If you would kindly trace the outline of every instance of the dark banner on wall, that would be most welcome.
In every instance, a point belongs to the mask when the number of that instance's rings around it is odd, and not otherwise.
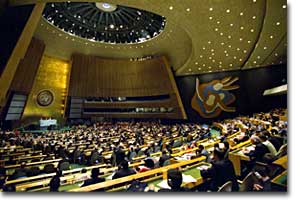
[[[189,120],[199,122],[209,122],[219,120],[219,119],[230,118],[240,115],[248,115],[257,112],[266,112],[273,108],[282,107],[287,107],[287,95],[269,96],[263,96],[263,92],[268,89],[282,85],[287,83],[287,65],[279,65],[277,66],[273,66],[248,70],[214,73],[200,75],[180,77],[176,78],[178,88]],[[198,86],[196,91],[196,85]]]

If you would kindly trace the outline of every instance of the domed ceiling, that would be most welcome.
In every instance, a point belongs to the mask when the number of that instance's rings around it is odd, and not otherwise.
[[[163,31],[165,24],[165,18],[156,14],[142,10],[113,4],[99,2],[95,3],[87,2],[83,3],[79,2],[66,2],[62,3],[47,3],[42,16],[50,23],[62,30],[70,34],[87,39],[91,41],[96,41],[113,44],[122,43],[137,43],[146,41],[158,35]]]
[[[69,59],[73,52],[117,58],[129,58],[144,57],[163,54],[167,56],[176,75],[181,76],[235,70],[241,70],[287,63],[287,0],[166,0],[108,0],[104,2],[87,1],[83,3],[79,0],[67,2],[60,0],[10,0],[11,5],[17,5],[38,2],[52,2],[46,5],[45,14],[34,36],[45,41],[47,54],[65,59]],[[120,23],[114,15],[114,23],[112,17],[108,17],[122,8],[131,10],[134,14],[130,14],[126,11],[119,17],[123,24],[127,20],[132,20],[125,38],[118,40],[116,36],[103,38],[99,36],[94,38],[81,31],[77,25],[71,34],[68,30],[59,25],[60,14],[58,10],[53,23],[47,17],[46,13],[49,6],[59,4],[56,2],[61,2],[59,6],[65,6],[72,5],[72,16],[65,17],[69,12],[67,8],[63,10],[62,18],[67,19],[73,18],[80,21],[82,27],[87,31],[87,26],[79,19],[74,17],[74,12],[79,12],[88,22],[90,31],[102,34],[115,33],[117,26],[120,32]],[[148,18],[157,20],[157,25],[151,25],[157,34],[150,30],[148,38],[140,40],[142,30],[146,30],[146,26],[150,27]],[[130,28],[139,31],[135,38],[130,38]],[[75,5],[81,5],[77,9]],[[101,12],[102,16],[100,21]]]

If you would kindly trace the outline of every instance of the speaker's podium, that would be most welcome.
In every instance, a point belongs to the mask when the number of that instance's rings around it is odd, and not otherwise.
[[[56,129],[57,125],[57,121],[58,120],[54,119],[48,118],[50,119],[40,119],[39,124],[40,122],[40,129],[43,130],[51,130]]]

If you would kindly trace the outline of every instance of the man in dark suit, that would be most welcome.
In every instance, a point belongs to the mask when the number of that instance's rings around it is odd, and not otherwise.
[[[245,155],[249,156],[252,161],[263,161],[263,158],[266,153],[269,153],[269,150],[267,146],[263,144],[257,136],[252,136],[251,138],[251,142],[254,146],[255,144],[254,150],[249,151],[244,153]]]
[[[238,191],[239,189],[238,185],[237,180],[232,162],[227,158],[224,158],[226,153],[225,149],[221,149],[217,147],[217,148],[214,149],[213,156],[212,167],[207,170],[200,171],[200,172],[202,176],[205,180],[205,184],[203,185],[201,191],[202,189],[206,190],[217,191],[219,187],[220,187],[224,184],[229,181],[232,181],[232,191]]]
[[[159,166],[162,167],[165,161],[169,160],[170,158],[170,157],[165,150],[162,152],[162,155],[159,160]]]
[[[120,163],[120,169],[113,175],[112,179],[115,179],[131,175],[136,174],[136,171],[131,168],[129,168],[128,162],[124,160]]]
[[[177,169],[169,169],[167,172],[167,182],[169,186],[172,189],[160,189],[159,192],[187,192],[190,190],[187,188],[181,187],[183,180],[182,173]]]
[[[95,168],[93,169],[92,170],[91,175],[91,179],[89,179],[83,182],[85,183],[80,187],[82,187],[98,183],[106,181],[105,180],[105,179],[101,177],[97,177],[100,175],[100,170],[99,168]]]
[[[126,154],[124,150],[123,151],[123,146],[120,145],[116,152],[115,151],[116,159],[116,164],[119,165],[124,159],[125,161]]]

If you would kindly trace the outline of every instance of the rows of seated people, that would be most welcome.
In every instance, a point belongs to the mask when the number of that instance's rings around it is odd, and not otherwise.
[[[157,122],[138,122],[96,123],[91,126],[81,125],[72,127],[71,131],[58,132],[54,130],[44,134],[22,133],[15,131],[1,131],[1,185],[4,191],[16,191],[16,184],[6,184],[10,181],[21,180],[31,177],[39,177],[39,175],[52,174],[49,181],[50,191],[58,191],[65,173],[74,166],[79,168],[80,178],[77,177],[77,181],[83,181],[81,187],[106,181],[103,176],[102,168],[110,168],[111,179],[117,179],[122,177],[155,169],[172,164],[170,160],[174,159],[176,152],[183,152],[182,155],[194,152],[190,159],[206,156],[205,162],[213,164],[209,169],[199,171],[204,180],[203,184],[193,189],[199,191],[215,191],[228,181],[232,181],[232,191],[238,191],[237,178],[243,178],[254,169],[257,161],[270,163],[288,153],[282,150],[287,141],[287,122],[279,120],[278,116],[284,115],[284,109],[276,109],[266,113],[259,113],[252,116],[237,117],[219,122],[225,129],[220,137],[212,138],[210,129],[194,123],[164,125]],[[236,176],[233,165],[228,156],[233,146],[238,145],[246,141],[254,145],[254,149],[242,149],[245,154],[250,157],[250,161],[243,162],[244,174],[239,177]],[[262,184],[253,186],[253,190],[271,190],[268,186]],[[169,170],[168,175],[178,177],[179,170]],[[266,167],[260,174],[264,176],[264,180],[269,180]],[[207,149],[202,141],[213,143],[213,148]],[[169,186],[177,192],[180,180],[177,180],[176,187]],[[142,164],[138,163],[138,158],[142,158]],[[88,166],[94,167],[87,173]],[[23,148],[23,154],[19,155]],[[138,165],[132,165],[135,161]]]

